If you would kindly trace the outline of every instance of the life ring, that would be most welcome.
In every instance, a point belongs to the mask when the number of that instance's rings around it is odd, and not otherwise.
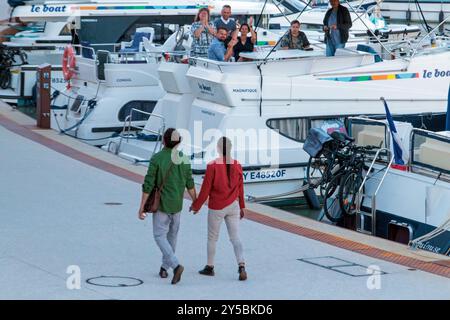
[[[64,49],[62,65],[62,68],[64,79],[69,82],[69,87],[70,85],[70,81],[74,75],[75,73],[76,60],[75,57],[75,52],[72,46],[70,45]]]

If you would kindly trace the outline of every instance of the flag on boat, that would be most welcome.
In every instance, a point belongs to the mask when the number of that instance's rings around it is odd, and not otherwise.
[[[406,168],[408,161],[408,151],[404,149],[404,147],[400,137],[398,133],[393,119],[388,106],[384,98],[381,98],[384,104],[386,114],[386,118],[389,126],[389,130],[391,134],[392,140],[392,147],[394,154],[394,163],[392,167],[398,169],[402,170],[406,170]]]

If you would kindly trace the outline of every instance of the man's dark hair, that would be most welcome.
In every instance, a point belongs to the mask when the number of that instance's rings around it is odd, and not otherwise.
[[[228,29],[222,26],[219,26],[216,31],[217,33],[221,30],[227,31],[225,32],[228,33]]]
[[[172,149],[173,148],[181,142],[181,137],[177,130],[173,128],[169,128],[164,132],[163,139],[164,145],[168,148]]]
[[[227,4],[223,6],[222,9],[227,8],[231,10],[231,6]]]
[[[301,25],[299,24],[301,23],[297,20],[293,20],[293,22],[292,20],[290,24],[291,26],[295,24]]]

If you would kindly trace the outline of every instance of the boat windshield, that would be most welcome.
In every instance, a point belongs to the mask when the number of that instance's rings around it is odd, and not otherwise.
[[[311,10],[312,8],[306,4],[308,3],[301,0],[273,0],[273,2],[278,8],[282,10],[284,15],[290,15],[288,14],[298,13],[305,10]],[[282,16],[281,12],[280,14],[273,16]]]

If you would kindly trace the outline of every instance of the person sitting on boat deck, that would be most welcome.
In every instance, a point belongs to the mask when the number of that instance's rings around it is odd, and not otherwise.
[[[221,13],[221,17],[215,19],[214,21],[214,25],[217,30],[221,27],[226,29],[227,31],[227,35],[230,36],[237,29],[237,25],[235,20],[231,17],[231,6],[229,5],[224,5],[222,8]]]
[[[288,49],[311,50],[309,41],[308,41],[307,37],[304,32],[300,31],[300,22],[297,20],[292,20],[290,30],[281,38],[280,43],[280,49]]]
[[[228,61],[233,55],[233,47],[237,44],[237,39],[233,37],[228,43],[227,48],[225,45],[225,41],[227,38],[227,29],[223,28],[224,27],[219,27],[216,32],[216,36],[213,40],[208,50],[208,59],[219,61]]]
[[[211,43],[214,38],[216,31],[213,23],[209,21],[210,17],[209,9],[204,7],[199,10],[191,27],[191,32],[193,40],[191,47],[191,57],[201,57],[206,58],[208,54],[208,49]]]
[[[330,0],[331,7],[326,13],[323,22],[323,29],[325,33],[326,51],[326,56],[334,56],[337,48],[344,48],[347,41],[349,37],[349,30],[352,26],[352,22],[350,14],[348,9],[340,4],[339,0]]]
[[[234,55],[235,61],[244,61],[248,60],[240,56],[240,52],[254,52],[254,46],[256,42],[256,34],[252,27],[253,19],[250,17],[249,24],[245,23],[238,25],[238,29],[240,33],[239,37],[237,30],[233,33],[233,38],[235,38],[237,43],[233,48]],[[251,35],[250,37],[248,36],[249,32]]]

